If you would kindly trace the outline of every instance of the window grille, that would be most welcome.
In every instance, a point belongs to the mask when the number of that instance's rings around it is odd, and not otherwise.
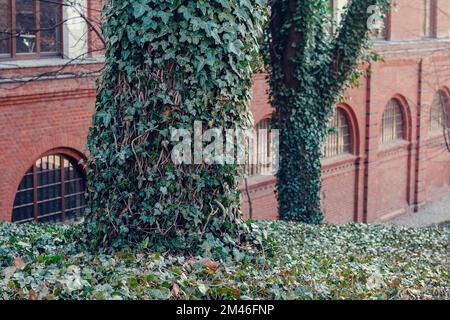
[[[84,176],[82,170],[74,160],[64,155],[56,154],[45,156],[35,162],[35,163],[26,173],[21,182],[14,201],[12,222],[18,223],[35,222],[52,223],[76,221],[83,213],[86,205],[85,198],[86,189]]]
[[[388,104],[384,112],[382,121],[381,136],[381,143],[384,144],[392,141],[404,139],[404,128],[402,108],[399,102],[393,99]]]

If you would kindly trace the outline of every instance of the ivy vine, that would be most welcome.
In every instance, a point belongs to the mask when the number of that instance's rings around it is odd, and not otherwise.
[[[300,221],[313,224],[321,223],[324,219],[321,207],[321,167],[322,147],[328,131],[328,123],[334,112],[334,107],[343,89],[354,84],[360,73],[356,68],[363,58],[370,57],[365,50],[369,47],[369,19],[383,19],[390,5],[390,0],[355,0],[348,3],[340,25],[333,25],[330,13],[330,0],[272,0],[271,5],[271,17],[266,34],[269,53],[266,57],[266,67],[270,75],[270,93],[271,103],[275,110],[273,116],[273,127],[280,129],[280,163],[277,178],[277,195],[279,203],[279,211],[281,219]],[[375,11],[373,6],[378,6],[379,12]]]

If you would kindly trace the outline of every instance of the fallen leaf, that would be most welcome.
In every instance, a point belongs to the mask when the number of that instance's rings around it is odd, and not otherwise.
[[[30,289],[28,296],[29,300],[39,300],[38,294],[35,291],[31,290]]]
[[[163,112],[161,114],[168,117],[169,116],[170,116],[172,112],[171,109],[168,109]]]
[[[27,265],[23,260],[23,259],[19,257],[14,260],[14,267],[19,270],[23,270],[26,266]]]
[[[204,258],[201,261],[205,267],[206,266],[209,269],[215,272],[219,269],[221,263],[212,261],[210,259]]]
[[[9,280],[12,275],[14,274],[17,269],[15,266],[11,266],[11,267],[4,268],[3,271],[4,276],[6,280]]]
[[[171,293],[174,298],[179,298],[180,296],[180,289],[177,283],[174,283],[171,290]]]

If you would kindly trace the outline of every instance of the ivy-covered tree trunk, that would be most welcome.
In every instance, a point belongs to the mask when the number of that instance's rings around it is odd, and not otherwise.
[[[241,167],[236,164],[219,165],[197,164],[174,164],[171,155],[177,142],[171,140],[171,128],[188,130],[194,136],[194,121],[202,121],[203,130],[211,128],[248,128],[250,124],[249,101],[252,82],[252,63],[258,52],[257,39],[263,15],[262,1],[254,0],[239,1],[225,0],[192,1],[188,0],[167,1],[159,0],[108,0],[104,10],[106,23],[104,31],[107,42],[106,61],[97,99],[96,112],[88,140],[88,185],[90,197],[86,218],[88,235],[95,242],[109,248],[119,248],[125,245],[149,244],[156,250],[175,249],[196,251],[200,245],[204,252],[211,251],[213,247],[222,251],[241,240],[245,230],[240,209],[240,193],[238,187]]]
[[[355,0],[351,1],[336,32],[330,32],[329,0],[271,0],[271,18],[269,26],[269,46],[270,54],[267,65],[270,75],[271,101],[274,108],[273,126],[280,130],[280,162],[277,177],[277,195],[279,203],[279,212],[282,219],[301,221],[314,224],[323,222],[320,193],[321,185],[321,165],[322,145],[327,134],[329,120],[333,114],[335,104],[341,91],[353,78],[355,69],[364,48],[367,48],[370,23],[374,19],[384,19],[377,13],[385,12],[389,5],[390,0]],[[378,5],[379,11],[376,11],[374,5]]]

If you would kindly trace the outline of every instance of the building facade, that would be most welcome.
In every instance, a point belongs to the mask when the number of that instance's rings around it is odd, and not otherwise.
[[[102,69],[102,44],[98,37],[101,0],[42,1],[18,0],[0,0],[0,187],[0,220],[19,222],[35,221],[46,222],[69,220],[84,210],[84,173],[78,163],[84,156],[84,150],[94,108],[96,93],[96,81]]]
[[[384,62],[373,63],[367,76],[360,79],[359,87],[346,91],[344,100],[336,106],[336,114],[330,125],[333,129],[324,148],[322,200],[327,222],[337,223],[381,221],[403,213],[415,210],[450,191],[450,153],[447,149],[442,129],[450,119],[450,0],[396,0],[383,30],[374,36],[374,49],[384,57]],[[84,209],[84,173],[78,162],[84,158],[86,139],[95,103],[96,81],[102,69],[102,42],[98,39],[96,26],[101,6],[101,0],[75,0],[76,7],[55,4],[45,9],[42,1],[0,0],[0,32],[14,37],[0,36],[0,219],[17,222],[38,221],[70,221]],[[247,217],[251,214],[254,219],[277,219],[277,209],[274,176],[259,175],[259,170],[250,170],[247,190],[243,187],[242,205]],[[268,102],[266,74],[257,74],[254,82],[252,108],[256,128],[267,129],[272,110]],[[267,137],[258,138],[257,153],[269,150]],[[338,20],[345,1],[332,1]],[[47,26],[62,26],[53,29]]]

